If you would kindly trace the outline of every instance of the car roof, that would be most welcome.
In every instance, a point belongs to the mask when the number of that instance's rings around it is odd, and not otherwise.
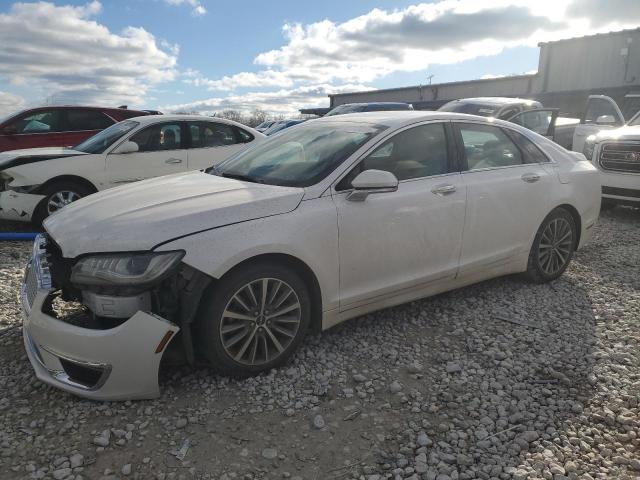
[[[189,120],[194,121],[194,120],[224,123],[224,124],[242,126],[245,128],[251,128],[240,124],[237,122],[223,118],[200,115],[194,115],[176,114],[170,115],[163,114],[161,115],[148,115],[130,118],[126,120],[134,120],[142,124],[149,124],[161,121],[163,122],[168,121],[184,121]]]
[[[410,124],[422,121],[435,120],[468,120],[472,119],[481,120],[485,122],[491,122],[485,117],[451,112],[431,111],[401,110],[403,111],[386,111],[366,112],[350,113],[342,115],[323,117],[309,121],[308,123],[325,122],[336,122],[365,123],[383,125],[390,127],[396,127]]]
[[[506,97],[475,97],[471,98],[465,98],[453,100],[450,102],[455,102],[475,104],[478,103],[493,105],[503,105],[525,103],[540,103],[536,101],[529,99]]]

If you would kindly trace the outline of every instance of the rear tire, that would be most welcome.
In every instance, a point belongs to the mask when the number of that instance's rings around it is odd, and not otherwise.
[[[198,351],[212,367],[224,374],[243,377],[257,374],[283,364],[300,344],[309,326],[311,312],[310,297],[307,286],[300,276],[289,268],[270,262],[252,265],[231,272],[218,281],[205,296],[199,310],[196,326]]]
[[[545,283],[556,279],[564,273],[572,258],[575,248],[577,237],[577,231],[574,219],[570,213],[563,208],[555,208],[544,220],[538,230],[534,239],[529,256],[526,276],[535,283]]]
[[[40,193],[46,197],[38,204],[32,219],[32,223],[38,228],[42,227],[42,222],[50,215],[54,213],[68,204],[95,192],[86,186],[76,182],[66,181],[55,182],[45,187]]]

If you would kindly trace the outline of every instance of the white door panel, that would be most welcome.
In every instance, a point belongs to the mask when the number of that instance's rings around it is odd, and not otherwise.
[[[115,186],[154,177],[178,173],[186,170],[187,160],[187,150],[172,150],[170,151],[140,152],[125,154],[108,154],[106,161],[106,176],[109,186]]]
[[[362,202],[347,201],[347,193],[333,194],[338,210],[338,226],[339,234],[341,309],[348,308],[364,303],[369,299],[422,283],[453,278],[456,274],[461,246],[465,212],[466,192],[459,173],[400,182],[397,192],[371,194]]]
[[[208,168],[218,164],[225,160],[245,146],[245,144],[236,144],[232,145],[204,148],[193,148],[188,151],[188,170],[200,170]]]
[[[549,193],[553,188],[553,183],[557,182],[552,169],[546,169],[540,164],[527,164],[515,166],[493,169],[464,172],[462,176],[467,187],[467,211],[460,267],[460,274],[513,258],[516,254],[528,251],[532,239],[540,224],[551,208],[551,200]]]

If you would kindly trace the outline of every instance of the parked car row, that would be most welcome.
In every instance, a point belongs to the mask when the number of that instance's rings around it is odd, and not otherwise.
[[[600,181],[597,170],[582,154],[571,152],[513,122],[446,112],[394,111],[332,116],[306,122],[250,144],[208,170],[170,175],[98,192],[64,207],[44,221],[45,234],[37,237],[21,290],[25,347],[37,377],[47,384],[92,399],[117,400],[158,396],[158,368],[166,350],[177,351],[192,364],[207,364],[228,375],[252,375],[282,365],[303,341],[307,331],[321,331],[352,317],[502,275],[524,272],[532,282],[548,282],[562,275],[576,250],[589,240],[600,209]],[[152,117],[137,117],[133,126],[112,143],[106,129],[99,147],[111,143],[97,158],[126,168],[145,145],[181,144],[188,165],[192,145],[203,141],[212,119],[168,117],[158,126]],[[73,313],[56,313],[51,307],[54,301],[76,301]],[[44,168],[48,160],[15,166]],[[224,123],[234,138],[240,126]],[[60,160],[77,162],[82,164],[82,154]],[[111,176],[129,181],[139,173]]]
[[[38,226],[48,216],[72,202],[97,191],[153,177],[194,170],[202,170],[221,162],[252,141],[263,138],[263,134],[236,122],[224,119],[200,116],[170,115],[151,115],[131,118],[115,124],[71,148],[55,147],[19,150],[0,153],[0,220],[32,221]]]

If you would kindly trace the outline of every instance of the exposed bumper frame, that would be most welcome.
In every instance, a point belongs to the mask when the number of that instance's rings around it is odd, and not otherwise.
[[[153,314],[139,311],[119,326],[105,330],[95,330],[69,324],[43,312],[43,306],[53,290],[41,244],[43,239],[39,236],[34,243],[34,253],[27,267],[21,293],[24,324],[23,337],[26,351],[37,377],[45,383],[82,397],[97,400],[121,400],[154,398],[159,395],[158,372],[162,355],[168,343],[163,341],[169,333],[172,339],[179,330],[178,326]],[[87,385],[74,379],[65,369],[65,361],[81,367],[100,371],[101,375],[95,383]]]

